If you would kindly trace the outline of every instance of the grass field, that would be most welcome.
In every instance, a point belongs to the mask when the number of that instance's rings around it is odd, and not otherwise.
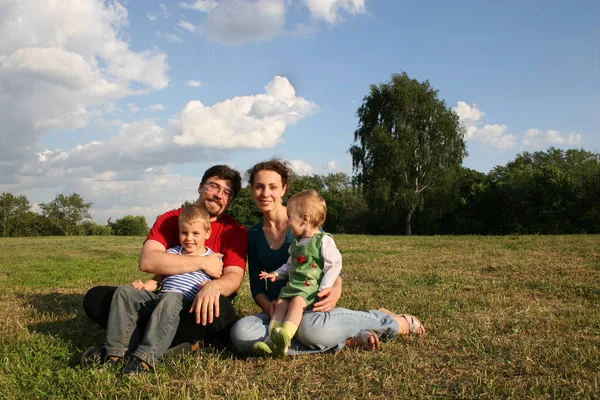
[[[283,359],[245,358],[211,348],[165,362],[152,374],[122,378],[116,372],[79,368],[79,357],[86,346],[103,343],[103,331],[89,323],[81,309],[82,298],[88,288],[101,284],[122,284],[145,276],[137,270],[137,259],[143,238],[122,237],[20,238],[0,239],[0,398],[95,398],[155,398],[174,399],[229,398],[234,399],[383,398],[600,398],[600,236],[414,237],[380,237],[337,235],[336,240],[344,258],[344,293],[338,305],[355,309],[385,308],[413,313],[422,319],[428,331],[423,338],[396,339],[385,343],[378,353],[345,349],[336,354],[323,354]],[[250,297],[247,278],[235,303],[241,315],[259,311]]]

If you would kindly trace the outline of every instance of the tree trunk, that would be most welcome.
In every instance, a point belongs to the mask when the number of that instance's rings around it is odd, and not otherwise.
[[[405,222],[405,234],[408,236],[412,235],[411,223],[411,219],[414,212],[414,209],[408,212]]]

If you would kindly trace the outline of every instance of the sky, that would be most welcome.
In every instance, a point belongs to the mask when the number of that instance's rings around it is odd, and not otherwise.
[[[428,80],[449,108],[454,108],[466,129],[468,156],[462,165],[485,173],[514,159],[517,154],[555,148],[600,151],[600,2],[596,0],[454,0],[188,0],[184,1],[124,0],[0,0],[0,191],[26,195],[34,211],[60,194],[79,193],[91,206],[92,218],[100,224],[128,215],[145,215],[150,225],[159,214],[197,197],[197,186],[204,171],[213,164],[228,164],[241,171],[274,156],[289,160],[297,174],[353,173],[349,151],[358,122],[355,114],[370,86],[388,81],[392,74],[405,72],[419,81]]]

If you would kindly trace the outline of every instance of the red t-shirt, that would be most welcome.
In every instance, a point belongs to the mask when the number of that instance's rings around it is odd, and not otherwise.
[[[223,267],[236,266],[245,269],[248,244],[246,228],[232,217],[223,213],[217,220],[211,222],[211,233],[209,238],[205,241],[205,245],[215,252],[223,254]],[[178,221],[181,209],[178,209],[169,211],[158,217],[151,230],[146,240],[154,240],[160,242],[166,249],[180,245]]]

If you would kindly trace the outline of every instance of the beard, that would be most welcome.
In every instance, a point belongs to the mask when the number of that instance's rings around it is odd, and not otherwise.
[[[218,199],[214,197],[206,197],[208,198],[200,199],[201,203],[207,211],[210,217],[217,217],[225,211],[224,203],[225,203],[222,199]]]

